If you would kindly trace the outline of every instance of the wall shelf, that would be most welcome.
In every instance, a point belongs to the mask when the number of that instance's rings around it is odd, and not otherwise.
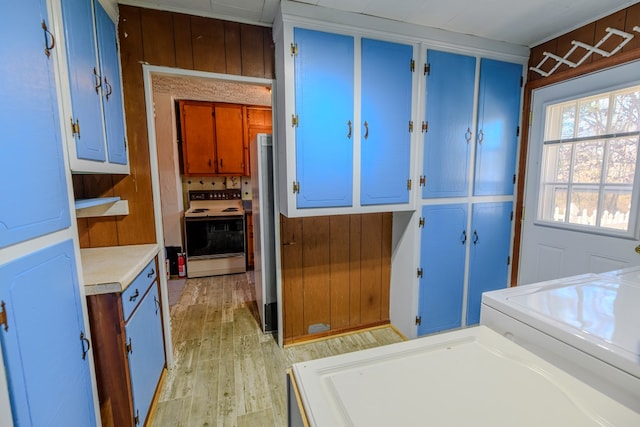
[[[128,201],[119,199],[121,197],[105,197],[103,198],[79,199],[75,200],[76,216],[77,218],[81,218],[105,216],[128,215],[129,211],[128,206]]]

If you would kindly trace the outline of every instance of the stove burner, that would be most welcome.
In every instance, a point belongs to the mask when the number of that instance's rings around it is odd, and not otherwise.
[[[221,212],[237,212],[238,210],[238,208],[234,207],[230,207],[225,209]]]
[[[209,209],[207,208],[196,208],[192,210],[191,213],[201,213],[209,211]]]

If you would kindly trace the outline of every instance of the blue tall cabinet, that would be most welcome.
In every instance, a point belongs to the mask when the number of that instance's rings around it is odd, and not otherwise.
[[[344,213],[394,210],[399,206],[409,209],[411,182],[411,152],[413,71],[412,67],[414,47],[411,45],[362,37],[294,27],[292,31],[291,53],[294,73],[293,108],[290,118],[295,138],[291,152],[295,155],[293,173],[287,177],[286,197],[280,197],[287,204],[288,194],[295,194],[295,205],[285,209],[290,217],[304,212],[311,215],[314,209],[327,209]],[[287,163],[289,155],[282,159]]]
[[[0,18],[0,33],[7,42],[0,45],[0,91],[3,101],[0,111],[0,121],[3,131],[3,153],[0,159],[0,196],[3,202],[0,206],[0,340],[3,364],[1,378],[6,379],[10,412],[0,414],[0,423],[11,419],[15,425],[26,426],[53,425],[90,426],[96,425],[90,369],[89,338],[85,328],[69,206],[68,180],[61,135],[54,71],[54,58],[57,54],[46,1],[42,0],[27,0],[8,4]],[[0,408],[2,404],[5,390],[0,390]]]
[[[428,49],[425,70],[425,106],[423,165],[421,180],[423,205],[420,221],[420,262],[419,271],[418,336],[478,323],[482,292],[506,287],[508,283],[517,144],[518,140],[523,68],[521,64]]]

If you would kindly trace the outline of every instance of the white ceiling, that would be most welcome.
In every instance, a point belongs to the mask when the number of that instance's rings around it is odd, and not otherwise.
[[[530,47],[579,27],[584,24],[636,3],[628,0],[294,0],[303,3],[370,15],[467,34],[523,45]],[[120,3],[237,21],[271,25],[280,0],[119,0]]]

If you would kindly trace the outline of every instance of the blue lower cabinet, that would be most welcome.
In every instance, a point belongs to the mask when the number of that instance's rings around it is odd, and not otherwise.
[[[125,326],[130,376],[133,397],[134,417],[139,425],[144,425],[165,363],[165,358],[161,317],[161,308],[157,285],[155,282]]]
[[[7,377],[13,418],[15,426],[92,426],[96,424],[88,356],[90,342],[86,339],[82,312],[73,243],[69,240],[40,250],[0,266],[0,301],[7,318],[6,324],[0,327],[0,338]]]
[[[462,312],[462,305],[467,234],[466,233],[468,209],[467,204],[457,204],[453,205],[440,205],[424,206],[422,211],[424,220],[424,226],[421,236],[421,258],[422,277],[419,284],[419,314],[421,322],[418,328],[418,335],[432,333],[461,326]]]
[[[470,252],[469,275],[467,306],[467,325],[477,324],[480,318],[481,296],[483,292],[504,288],[508,285],[508,273],[510,246],[512,202],[475,203],[472,208],[472,226],[470,238]]]

